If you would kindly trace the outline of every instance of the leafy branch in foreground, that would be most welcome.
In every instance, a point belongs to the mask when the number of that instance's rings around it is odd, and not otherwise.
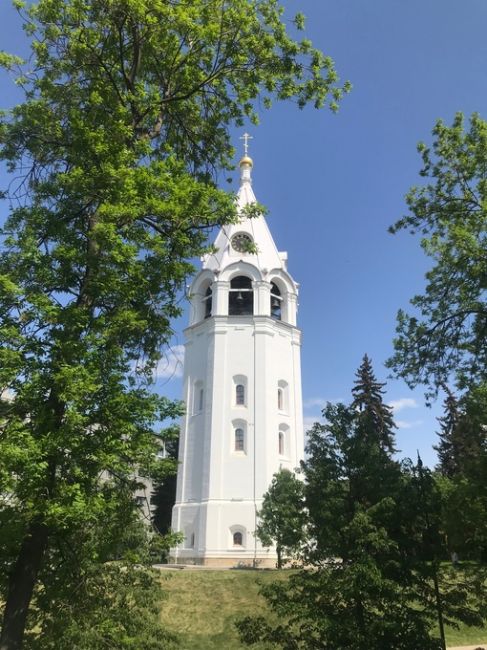
[[[411,301],[414,310],[411,315],[401,310],[397,319],[397,336],[394,342],[395,352],[387,364],[411,386],[426,384],[430,398],[453,377],[461,390],[486,381],[487,373],[487,123],[476,114],[472,115],[469,129],[465,130],[463,115],[457,114],[451,127],[439,121],[433,130],[434,141],[431,148],[422,143],[417,147],[423,158],[422,176],[429,182],[421,187],[413,187],[406,197],[410,214],[402,218],[390,229],[393,233],[405,229],[422,235],[421,245],[426,254],[433,259],[433,268],[426,274],[427,282],[424,294],[415,296]]]
[[[333,109],[349,85],[339,86],[332,59],[313,48],[309,40],[292,38],[281,19],[282,7],[274,0],[40,0],[32,4],[16,0],[33,51],[29,63],[19,67],[18,81],[26,100],[0,116],[0,157],[13,177],[6,194],[11,212],[0,233],[0,392],[9,391],[0,413],[0,519],[8,523],[6,536],[2,530],[0,566],[1,601],[5,603],[0,650],[20,649],[29,610],[41,611],[39,580],[62,586],[64,563],[73,561],[63,551],[88,529],[100,528],[110,507],[125,503],[136,485],[136,472],[161,478],[167,468],[155,458],[159,447],[156,422],[179,416],[179,406],[150,392],[151,374],[171,336],[171,320],[180,313],[180,292],[192,267],[187,261],[204,253],[209,229],[237,217],[233,198],[216,187],[217,171],[231,167],[230,127],[256,119],[255,100],[287,99]],[[0,63],[12,71],[19,62],[3,54]],[[299,16],[293,29],[298,36],[304,22]],[[43,623],[29,631],[39,633],[42,646]],[[95,565],[101,561],[97,552],[91,558]]]

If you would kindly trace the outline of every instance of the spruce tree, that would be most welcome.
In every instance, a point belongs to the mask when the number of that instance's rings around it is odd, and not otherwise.
[[[443,496],[443,528],[447,538],[450,551],[458,553],[461,558],[475,560],[487,558],[487,517],[486,513],[487,493],[485,478],[487,470],[487,388],[485,383],[471,389],[458,400],[448,393],[445,403],[445,414],[441,420],[440,444],[436,447],[440,461],[437,468],[440,474],[437,481],[441,488]]]
[[[446,393],[443,405],[444,411],[444,415],[438,419],[440,426],[440,433],[438,431],[439,443],[433,447],[438,453],[439,463],[437,467],[438,471],[444,476],[451,478],[459,473],[459,451],[457,441],[457,437],[460,416],[459,409],[459,405],[456,396],[447,386],[443,386]]]
[[[360,421],[363,436],[373,436],[382,449],[390,453],[396,451],[394,447],[394,430],[396,426],[393,419],[392,408],[383,402],[384,384],[377,381],[374,375],[370,359],[365,354],[361,365],[356,374],[355,384],[352,390],[353,401],[351,406],[361,413]]]

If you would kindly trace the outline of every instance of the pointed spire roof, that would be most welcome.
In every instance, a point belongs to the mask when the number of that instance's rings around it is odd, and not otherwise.
[[[247,218],[242,215],[241,219],[236,223],[222,227],[215,241],[216,253],[203,257],[203,269],[209,269],[215,271],[220,271],[234,263],[241,261],[251,264],[264,273],[274,269],[286,270],[287,253],[279,253],[265,219],[263,215],[253,218]],[[246,133],[242,138],[244,142],[244,155],[239,162],[240,172],[240,187],[237,194],[237,205],[238,211],[241,215],[244,207],[257,202],[252,187],[252,180],[251,173],[253,166],[253,161],[248,154],[248,140],[252,138]],[[257,253],[238,252],[232,244],[232,238],[236,235],[241,233],[249,236],[257,248]]]

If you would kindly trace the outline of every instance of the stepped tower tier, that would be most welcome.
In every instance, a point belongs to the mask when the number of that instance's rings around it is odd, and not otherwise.
[[[300,359],[301,333],[296,326],[298,286],[287,271],[287,254],[278,251],[264,217],[246,218],[242,212],[245,206],[256,201],[252,187],[251,171],[254,164],[246,152],[240,163],[241,181],[237,199],[241,217],[238,223],[223,226],[215,241],[216,252],[203,257],[201,270],[195,278],[190,291],[191,310],[189,327],[185,331],[185,353],[183,386],[186,414],[182,421],[176,503],[173,510],[172,530],[184,532],[184,542],[172,552],[176,562],[232,566],[238,565],[273,566],[276,559],[275,550],[263,548],[255,536],[257,513],[274,474],[280,467],[294,470],[303,458],[304,452]]]

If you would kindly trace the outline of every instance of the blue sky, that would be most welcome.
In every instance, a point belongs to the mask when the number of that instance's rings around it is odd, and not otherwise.
[[[384,382],[388,373],[383,364],[392,351],[396,311],[424,287],[424,271],[429,267],[416,238],[404,233],[393,236],[387,233],[388,226],[405,213],[404,195],[412,185],[419,183],[420,158],[415,149],[419,140],[430,142],[430,133],[438,117],[450,123],[456,111],[487,115],[487,38],[487,2],[479,0],[284,0],[288,20],[299,10],[307,16],[306,36],[334,59],[341,78],[353,82],[353,92],[344,99],[337,115],[308,108],[300,112],[293,104],[275,105],[271,111],[261,111],[259,127],[250,127],[255,196],[270,209],[268,222],[279,249],[289,251],[289,270],[300,285],[299,325],[303,331],[302,368],[306,424],[319,417],[321,405],[327,400],[349,399],[355,372],[365,352],[372,358],[377,377]],[[415,456],[418,448],[426,464],[433,465],[436,421],[441,405],[426,410],[421,389],[412,392],[400,381],[388,380],[387,400],[396,405],[397,439],[402,456]],[[22,55],[25,47],[16,14],[7,0],[0,4],[1,48]],[[170,358],[166,369],[157,384],[170,397],[180,396],[181,382]],[[2,107],[7,107],[19,99],[6,76],[0,78]],[[175,323],[174,349],[183,343],[182,330],[187,322],[186,314]],[[238,188],[237,171],[233,191]],[[240,133],[235,131],[236,147]],[[0,218],[7,208],[0,207]]]

